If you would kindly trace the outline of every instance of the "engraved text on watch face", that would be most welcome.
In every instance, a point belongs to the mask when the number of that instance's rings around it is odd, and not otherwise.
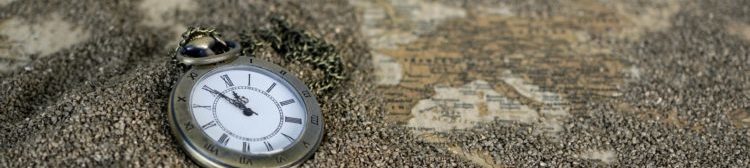
[[[220,146],[240,152],[250,154],[270,154],[279,152],[291,146],[301,136],[305,123],[306,114],[304,103],[295,89],[279,76],[261,69],[246,67],[240,67],[227,70],[209,73],[194,85],[190,98],[190,110],[195,120],[206,136],[212,139]]]

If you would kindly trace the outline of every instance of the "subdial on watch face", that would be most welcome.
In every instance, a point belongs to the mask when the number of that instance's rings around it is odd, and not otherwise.
[[[289,147],[300,137],[304,129],[306,116],[305,105],[297,91],[282,78],[264,70],[255,68],[235,68],[227,70],[209,73],[194,85],[190,97],[190,110],[195,120],[205,135],[212,139],[219,145],[229,149],[248,154],[271,154],[280,152]]]

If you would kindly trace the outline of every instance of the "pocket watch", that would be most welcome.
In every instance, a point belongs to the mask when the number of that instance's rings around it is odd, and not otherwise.
[[[171,130],[179,144],[194,161],[205,167],[287,167],[300,164],[314,153],[321,141],[324,130],[324,126],[319,105],[315,97],[305,84],[283,68],[270,62],[241,54],[241,45],[236,42],[223,40],[213,29],[198,29],[192,28],[185,33],[175,54],[178,62],[185,66],[187,70],[181,76],[171,92],[168,108],[168,117]]]

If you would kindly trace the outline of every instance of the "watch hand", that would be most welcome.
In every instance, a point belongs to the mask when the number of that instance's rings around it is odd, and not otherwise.
[[[225,96],[224,97],[230,101],[230,103],[234,105],[243,111],[243,114],[247,116],[252,116],[250,115],[256,114],[257,116],[257,113],[252,110],[244,105],[243,103],[236,99],[231,99]]]
[[[248,115],[246,116],[250,116],[254,114],[257,115],[259,114],[257,113],[252,110],[248,108],[244,109],[243,110],[243,114]]]
[[[241,102],[241,98],[236,92],[232,91],[234,97],[237,102],[237,103],[241,105],[241,107],[240,107],[245,115],[250,116],[254,114],[258,115],[259,114],[255,112],[251,109],[245,106],[244,103]]]
[[[220,95],[218,96],[228,100],[232,100],[225,95],[220,92],[209,88],[208,91],[213,94]]]
[[[233,95],[236,101],[237,100],[241,100],[241,97],[234,91],[232,91]]]
[[[246,107],[238,100],[232,99],[222,93],[215,90],[209,90],[210,93],[216,94],[228,101],[231,104],[242,110],[244,115],[251,116],[252,114],[256,114],[257,116],[257,113]],[[235,95],[237,94],[235,93],[234,93]]]

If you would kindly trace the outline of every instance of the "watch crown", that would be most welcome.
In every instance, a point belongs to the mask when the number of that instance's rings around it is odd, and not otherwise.
[[[239,51],[240,47],[237,43],[229,41],[225,41],[221,39],[221,35],[212,28],[189,27],[186,32],[182,34],[183,39],[180,42],[176,50],[178,60],[182,63],[189,65],[197,64],[199,65],[219,62],[230,58],[234,58]]]

